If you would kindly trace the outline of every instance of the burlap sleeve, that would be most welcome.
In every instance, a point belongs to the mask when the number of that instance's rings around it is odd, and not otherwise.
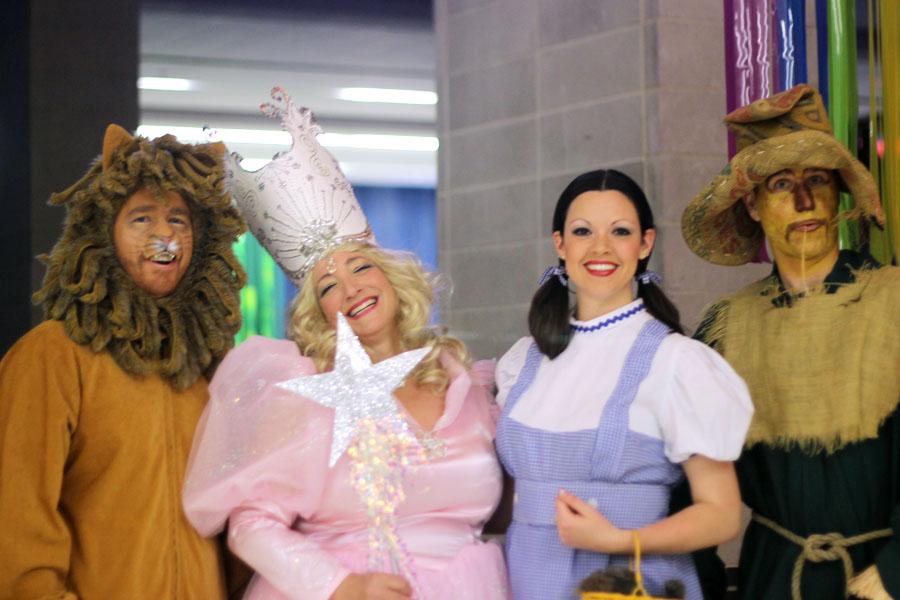
[[[891,526],[894,532],[886,545],[882,547],[876,557],[875,563],[885,589],[891,597],[896,599],[900,598],[900,503],[894,507],[891,520]]]

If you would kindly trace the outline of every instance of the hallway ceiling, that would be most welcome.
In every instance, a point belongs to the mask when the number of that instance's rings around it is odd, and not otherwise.
[[[239,0],[182,2],[157,0],[144,3],[141,14],[140,77],[189,78],[196,87],[189,91],[140,90],[141,125],[279,130],[279,123],[261,116],[257,106],[268,99],[272,85],[284,86],[296,103],[312,107],[321,125],[328,133],[365,133],[436,137],[435,105],[419,105],[353,102],[336,98],[338,88],[363,87],[435,91],[434,40],[430,0],[393,0],[360,2],[351,0],[301,1],[254,0],[252,10]],[[371,150],[330,146],[353,183],[422,186],[436,185],[436,151]],[[228,144],[246,158],[265,159],[288,145]]]
[[[172,0],[144,0],[141,17],[140,76],[188,78],[197,84],[195,90],[180,92],[140,90],[141,123],[151,125],[278,130],[278,124],[259,115],[257,106],[268,99],[271,86],[280,85],[289,91],[297,103],[311,107],[328,133],[368,133],[436,137],[436,106],[352,102],[336,98],[336,90],[345,87],[365,87],[435,91],[435,50],[431,0]],[[365,150],[357,148],[331,147],[353,183],[422,186],[436,186],[436,151]],[[858,9],[859,59],[858,71],[861,114],[868,114],[865,10]],[[258,161],[284,149],[287,145],[228,144],[234,150]]]

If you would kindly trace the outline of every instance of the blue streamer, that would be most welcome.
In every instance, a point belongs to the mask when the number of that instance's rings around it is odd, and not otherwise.
[[[800,83],[808,82],[807,60],[806,55],[805,4],[804,0],[776,0],[775,7],[775,37],[777,41],[777,68],[778,78],[776,91],[784,91]]]
[[[829,104],[829,98],[828,91],[829,87],[828,64],[828,33],[827,0],[816,0],[816,22],[817,44],[818,78],[818,87],[827,111]]]

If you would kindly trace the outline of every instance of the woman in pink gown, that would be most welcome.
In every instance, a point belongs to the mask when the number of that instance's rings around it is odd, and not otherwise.
[[[294,254],[265,236],[266,227],[257,221],[271,217],[276,209],[257,210],[268,201],[260,189],[298,189],[297,180],[280,187],[259,181],[266,174],[241,172],[232,164],[233,177],[255,177],[246,187],[234,182],[233,194],[254,233],[301,289],[292,308],[291,341],[253,337],[228,354],[210,385],[210,401],[197,431],[185,485],[184,506],[189,521],[204,535],[214,535],[227,526],[229,547],[257,572],[244,597],[255,600],[291,598],[317,600],[359,598],[461,600],[505,600],[508,596],[505,566],[499,544],[480,540],[481,528],[498,504],[503,479],[493,446],[496,413],[491,394],[493,364],[471,364],[462,343],[427,326],[433,295],[431,281],[416,260],[372,246],[367,223],[339,223],[331,242],[308,250],[303,269],[289,263]],[[354,459],[347,450],[329,467],[336,411],[277,384],[333,369],[336,313],[343,313],[373,364],[414,348],[432,348],[394,393],[400,413],[414,436],[409,464],[401,469],[403,499],[391,528],[401,551],[391,555],[396,569],[371,572],[371,522],[366,501],[354,486]],[[284,166],[303,161],[313,147],[313,165],[339,173],[330,156],[314,142],[317,130],[307,111],[295,109],[289,100],[279,114],[294,137],[293,157],[277,156]],[[295,176],[296,167],[270,171],[270,177]],[[311,218],[297,229],[321,227],[322,219]],[[356,203],[348,185],[342,203]],[[304,196],[297,193],[292,201],[302,204]]]

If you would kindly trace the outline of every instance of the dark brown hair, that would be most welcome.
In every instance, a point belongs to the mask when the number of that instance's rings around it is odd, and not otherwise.
[[[550,277],[537,291],[533,297],[528,317],[529,329],[540,350],[552,360],[566,349],[571,336],[568,288],[556,277]],[[645,195],[637,183],[625,174],[613,169],[590,171],[578,176],[564,189],[557,202],[552,221],[552,231],[563,233],[568,208],[578,196],[589,191],[615,190],[626,196],[636,209],[642,238],[648,229],[655,229],[652,211]],[[649,313],[677,333],[683,333],[678,310],[654,282],[643,283],[638,279],[637,294],[643,301]],[[636,277],[645,272],[650,259],[649,255],[637,263]],[[561,258],[558,265],[563,266],[564,262]]]

